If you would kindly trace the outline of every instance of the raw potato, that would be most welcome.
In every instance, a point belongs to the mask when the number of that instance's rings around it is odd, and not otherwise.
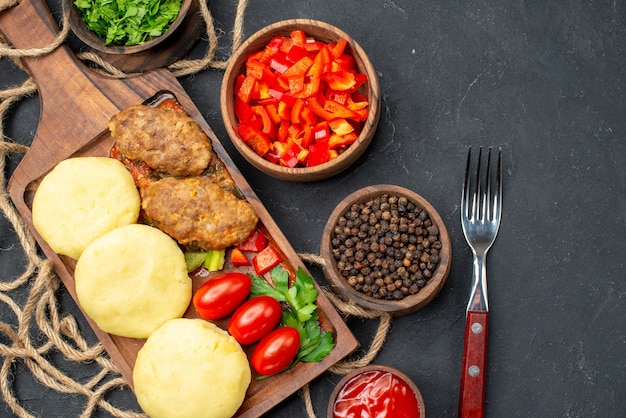
[[[180,318],[169,321],[151,335],[138,353],[133,372],[133,380],[136,397],[144,412],[152,418],[228,418],[233,416],[242,404],[251,379],[250,367],[246,356],[241,347],[233,337],[210,322],[199,319]]]
[[[181,317],[187,309],[192,295],[192,282],[188,275],[183,253],[174,240],[156,228],[141,224],[133,224],[118,228],[97,239],[87,247],[77,262],[75,273],[75,284],[78,301],[85,312],[105,332],[131,338],[146,338],[168,320]]]
[[[56,253],[78,259],[85,248],[95,239],[120,226],[137,223],[140,207],[139,195],[131,175],[121,162],[107,157],[79,157],[61,161],[51,172],[44,177],[35,194],[32,209],[33,224],[40,235]]]

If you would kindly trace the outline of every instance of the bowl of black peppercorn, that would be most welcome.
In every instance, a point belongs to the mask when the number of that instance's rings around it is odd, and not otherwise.
[[[439,293],[447,278],[451,263],[451,243],[444,222],[433,206],[425,198],[410,190],[396,185],[382,184],[363,188],[352,193],[340,202],[329,217],[322,236],[320,254],[324,261],[323,271],[330,288],[345,300],[353,302],[370,310],[387,312],[397,317],[412,313],[424,307]]]

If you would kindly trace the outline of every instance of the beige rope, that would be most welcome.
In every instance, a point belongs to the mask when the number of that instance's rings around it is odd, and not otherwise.
[[[84,338],[74,317],[67,315],[62,316],[57,306],[57,293],[61,282],[54,272],[51,262],[39,257],[37,243],[7,195],[6,161],[13,154],[24,155],[29,147],[14,142],[4,134],[4,119],[12,105],[37,92],[35,82],[29,77],[21,85],[0,90],[0,188],[0,209],[14,230],[21,248],[28,262],[23,272],[17,277],[0,276],[0,301],[15,317],[0,320],[0,340],[7,343],[0,343],[0,391],[4,401],[15,415],[21,417],[35,417],[20,404],[18,396],[13,392],[12,375],[17,364],[23,364],[40,383],[58,392],[83,396],[86,401],[81,417],[88,417],[101,410],[115,417],[128,418],[146,417],[143,414],[119,409],[106,400],[106,396],[110,391],[128,388],[126,383],[100,343],[90,345]],[[339,362],[330,368],[331,372],[342,375],[372,362],[382,348],[391,324],[391,317],[388,313],[371,311],[342,300],[327,289],[321,289],[333,305],[344,315],[368,319],[380,319],[378,329],[368,350],[362,357]],[[219,39],[207,1],[201,0],[198,5],[206,27],[207,50],[201,59],[180,60],[167,67],[177,77],[193,74],[208,69],[225,69],[229,60],[215,60]],[[20,68],[24,69],[20,58],[45,55],[53,51],[66,40],[69,30],[69,25],[64,16],[59,34],[50,45],[20,50],[11,48],[0,34],[0,57],[7,56]],[[63,373],[50,358],[51,351],[58,351],[69,361],[79,363],[96,363],[100,368],[88,382],[80,382]],[[83,52],[77,55],[83,61],[92,63],[95,71],[111,77],[122,78],[135,75],[120,70],[92,52]],[[232,35],[231,53],[242,44],[244,17],[248,0],[238,0]],[[309,385],[305,385],[300,392],[309,418],[315,418]],[[317,254],[299,254],[304,261],[324,266],[324,260]],[[27,300],[20,304],[13,299],[12,292],[24,290],[29,294]],[[20,0],[0,0],[0,12],[18,4]],[[37,346],[32,335],[38,335]],[[20,251],[17,247],[10,251]]]
[[[305,409],[309,418],[314,418],[316,417],[311,397],[309,384],[306,384],[301,390],[301,398],[302,396],[304,403],[305,401]]]

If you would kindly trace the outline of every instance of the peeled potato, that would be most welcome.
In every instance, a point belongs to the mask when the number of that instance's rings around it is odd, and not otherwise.
[[[78,157],[61,161],[43,179],[35,194],[32,207],[33,224],[40,235],[56,253],[78,259],[85,248],[95,239],[120,226],[136,223],[140,208],[140,197],[131,175],[119,160],[103,157]]]
[[[181,318],[169,321],[152,334],[138,353],[133,372],[134,390],[140,406],[152,418],[228,418],[233,416],[242,404],[251,379],[250,367],[245,354],[236,340],[225,331],[211,323],[200,319]]]
[[[146,338],[168,320],[181,317],[187,309],[192,296],[192,282],[187,273],[184,254],[173,239],[156,228],[141,224],[132,224],[117,228],[92,242],[83,252],[76,265],[75,274],[75,285],[78,301],[86,313],[105,332],[131,338]]]

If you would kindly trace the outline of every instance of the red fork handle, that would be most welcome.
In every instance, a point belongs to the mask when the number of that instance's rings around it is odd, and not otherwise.
[[[462,373],[461,380],[459,408],[459,418],[478,418],[483,417],[483,406],[485,390],[486,359],[487,351],[488,321],[489,312],[467,311]]]

